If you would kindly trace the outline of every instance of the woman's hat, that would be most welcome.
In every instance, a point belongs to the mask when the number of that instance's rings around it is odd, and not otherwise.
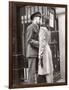
[[[41,19],[41,13],[39,12],[35,12],[35,13],[31,15],[30,19],[33,20],[34,17],[40,17]]]

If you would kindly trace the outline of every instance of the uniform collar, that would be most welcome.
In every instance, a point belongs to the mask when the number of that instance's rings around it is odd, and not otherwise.
[[[35,28],[39,30],[39,25],[37,24],[32,23],[34,27],[37,27]]]

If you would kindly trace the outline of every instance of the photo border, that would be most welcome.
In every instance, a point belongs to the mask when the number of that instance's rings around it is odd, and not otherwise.
[[[9,1],[9,86],[10,90],[11,88],[23,88],[36,87],[42,87],[46,86],[44,87],[49,86],[56,86],[63,85],[67,85],[67,5],[65,4],[55,4],[41,3],[36,3],[32,2],[34,3],[30,2],[23,2]],[[16,17],[14,11],[15,13],[15,8],[20,7],[26,5],[34,5],[43,6],[56,7],[65,8],[65,82],[57,83],[53,83],[49,84],[51,83],[47,84],[46,83],[38,84],[26,84],[28,85],[24,84],[20,85],[22,84],[18,85],[17,85],[14,87],[13,84],[13,68],[12,70],[13,66],[13,59],[12,54],[13,54],[12,50],[13,46],[12,48],[13,34],[14,27],[13,22],[15,20],[12,20],[16,18],[14,17]]]

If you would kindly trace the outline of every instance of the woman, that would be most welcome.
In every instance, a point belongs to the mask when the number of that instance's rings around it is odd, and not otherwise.
[[[50,39],[50,35],[48,30],[47,29],[47,28],[42,26],[41,28],[40,26],[39,39],[39,57],[38,70],[38,75],[46,75],[46,79],[47,83],[53,83],[53,66],[52,59],[52,55],[50,47],[48,43]]]

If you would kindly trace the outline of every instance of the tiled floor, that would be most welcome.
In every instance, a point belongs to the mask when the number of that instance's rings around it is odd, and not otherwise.
[[[55,81],[60,83],[61,82],[65,82],[65,80],[64,79],[60,79],[57,81]]]
[[[60,79],[55,82],[57,83],[61,83],[66,81],[64,79]],[[27,79],[26,81],[23,83],[27,83]],[[36,81],[35,84],[37,83]]]

